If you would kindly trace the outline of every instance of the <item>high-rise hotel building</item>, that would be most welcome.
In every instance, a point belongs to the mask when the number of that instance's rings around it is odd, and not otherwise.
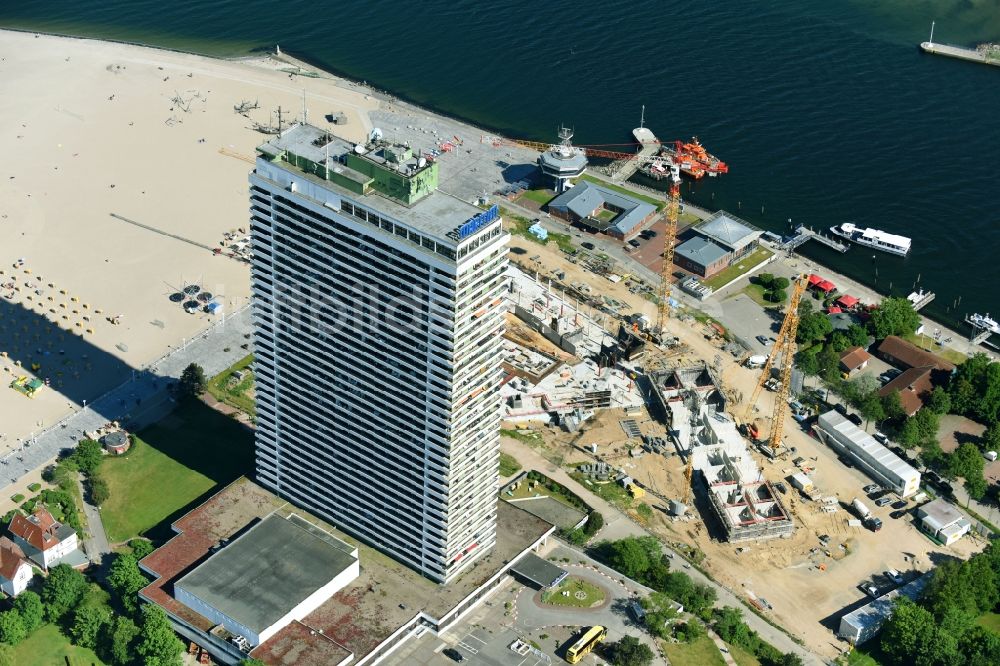
[[[354,145],[313,126],[298,124],[259,147],[250,190],[257,395],[256,469],[258,481],[434,580],[447,583],[495,544],[498,482],[500,361],[508,234],[502,230],[496,206],[486,211],[437,189],[439,164],[373,135],[367,143]]]

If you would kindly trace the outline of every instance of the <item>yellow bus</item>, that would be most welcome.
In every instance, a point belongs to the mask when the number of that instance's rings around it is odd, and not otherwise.
[[[597,644],[605,639],[607,634],[607,629],[602,626],[593,626],[586,630],[580,638],[567,649],[565,658],[568,663],[575,664],[595,648]]]

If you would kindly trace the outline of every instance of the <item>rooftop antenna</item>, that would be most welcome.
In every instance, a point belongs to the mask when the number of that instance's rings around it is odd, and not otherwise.
[[[302,91],[302,123],[303,125],[307,124],[307,119],[306,96],[306,91],[304,88]]]
[[[641,115],[640,124],[640,128],[644,128],[644,111],[645,107],[646,106],[642,105]]]
[[[573,130],[564,126],[560,126],[558,130],[558,136],[562,144],[568,146],[574,134]]]
[[[933,37],[935,25],[935,21],[932,21],[931,29],[930,34],[929,40],[929,44],[933,45]]]

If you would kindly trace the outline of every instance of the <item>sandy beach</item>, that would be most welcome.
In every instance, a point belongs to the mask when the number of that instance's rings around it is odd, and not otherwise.
[[[247,227],[247,174],[251,164],[228,153],[250,157],[264,136],[251,128],[251,120],[268,125],[279,104],[290,117],[301,115],[304,88],[310,122],[322,125],[324,114],[341,110],[348,120],[336,130],[350,140],[364,137],[372,126],[368,115],[379,103],[363,90],[349,90],[332,80],[293,76],[281,70],[289,65],[266,57],[229,61],[114,43],[0,31],[0,72],[6,93],[0,103],[0,148],[8,159],[0,178],[0,408],[0,452],[17,445],[17,440],[48,426],[83,403],[92,400],[211,324],[216,317],[203,312],[188,314],[168,297],[189,285],[197,285],[230,312],[244,305],[250,289],[248,264],[209,250],[221,246],[225,233]],[[20,375],[50,381],[30,399],[6,387]],[[243,100],[260,104],[247,118],[233,111]],[[122,218],[181,237],[190,243],[131,223]]]

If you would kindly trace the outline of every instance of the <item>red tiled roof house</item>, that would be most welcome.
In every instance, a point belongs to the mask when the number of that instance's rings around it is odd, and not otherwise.
[[[19,546],[28,557],[46,570],[65,557],[78,549],[78,537],[74,529],[55,520],[49,511],[42,506],[38,506],[30,517],[16,511],[8,528],[14,543]]]
[[[0,537],[0,589],[10,597],[15,597],[25,590],[33,576],[32,568],[23,551],[18,545],[6,537]]]

